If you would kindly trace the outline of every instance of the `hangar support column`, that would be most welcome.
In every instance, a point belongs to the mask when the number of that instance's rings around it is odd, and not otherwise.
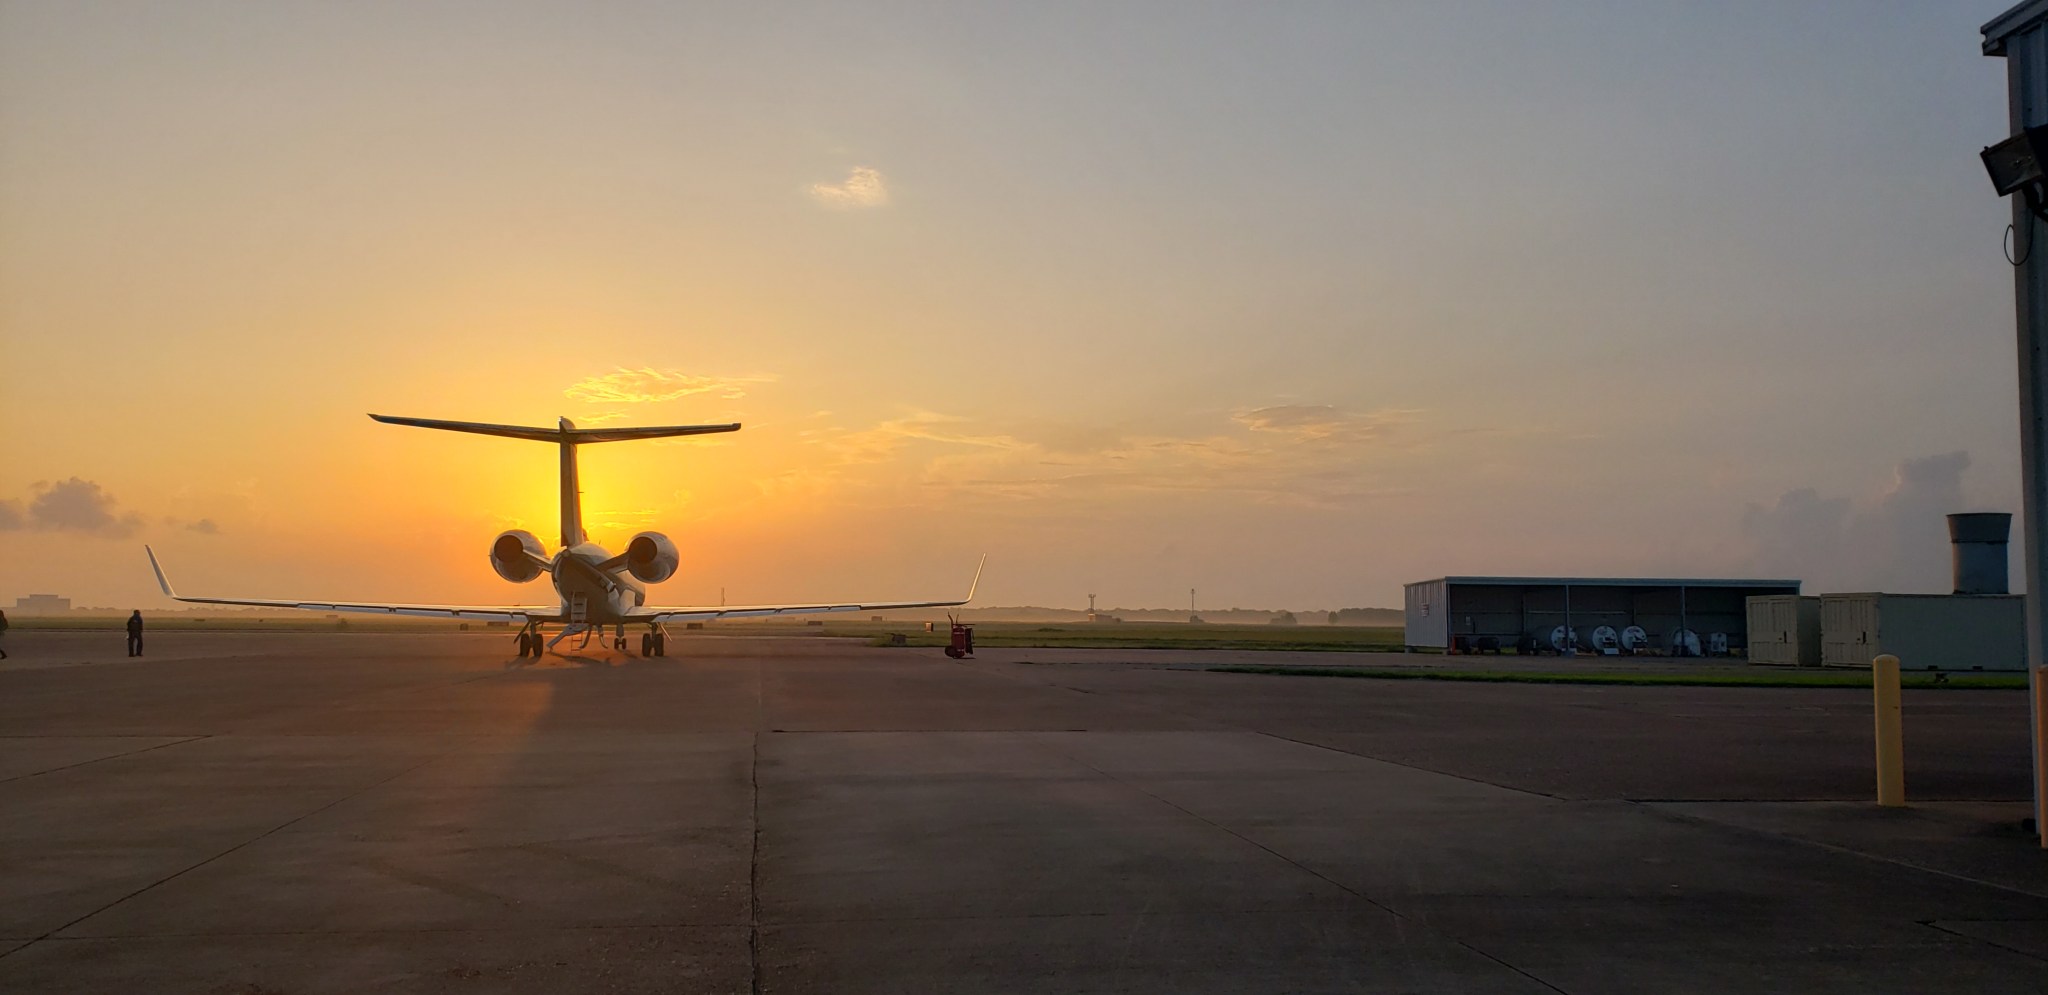
[[[2042,203],[2039,189],[2012,197],[2011,258],[2015,259],[2015,303],[2022,454],[2026,642],[2031,701],[2035,828],[2044,849],[2048,844],[2048,720],[2048,607],[2048,451],[2048,341],[2048,250],[2036,242],[2048,233],[2048,223],[2039,219],[2032,208]],[[2027,0],[1982,27],[1984,55],[2007,59],[2009,126],[2014,135],[2048,123],[2048,0]]]

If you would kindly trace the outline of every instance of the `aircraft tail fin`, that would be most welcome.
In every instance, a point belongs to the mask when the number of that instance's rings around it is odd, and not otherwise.
[[[580,513],[580,489],[575,450],[577,445],[730,432],[741,429],[740,423],[652,427],[579,429],[566,417],[559,418],[555,429],[381,415],[371,413],[369,417],[382,423],[555,443],[560,446],[561,468],[561,545],[566,548],[586,541]]]

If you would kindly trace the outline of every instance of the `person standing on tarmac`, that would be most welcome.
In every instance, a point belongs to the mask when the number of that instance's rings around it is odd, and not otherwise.
[[[7,659],[7,654],[4,649],[4,640],[9,624],[3,611],[0,611],[0,660]]]
[[[144,623],[139,610],[135,610],[126,622],[127,634],[128,656],[133,657],[138,657],[142,655],[143,645],[143,631]]]

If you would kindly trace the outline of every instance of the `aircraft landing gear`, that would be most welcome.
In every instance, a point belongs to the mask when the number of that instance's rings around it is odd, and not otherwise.
[[[666,632],[659,626],[650,626],[650,631],[643,634],[641,642],[642,656],[657,657],[665,656]]]
[[[534,623],[530,623],[517,634],[518,654],[521,658],[531,656],[537,659],[541,656],[544,647],[542,633],[538,625]]]

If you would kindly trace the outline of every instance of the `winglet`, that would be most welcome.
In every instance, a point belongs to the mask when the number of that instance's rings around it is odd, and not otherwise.
[[[167,579],[151,548],[146,543],[145,550],[160,587],[164,595],[173,599],[178,599]]]
[[[986,563],[987,554],[985,552],[981,558],[969,590],[962,603],[972,602],[981,575]]]

